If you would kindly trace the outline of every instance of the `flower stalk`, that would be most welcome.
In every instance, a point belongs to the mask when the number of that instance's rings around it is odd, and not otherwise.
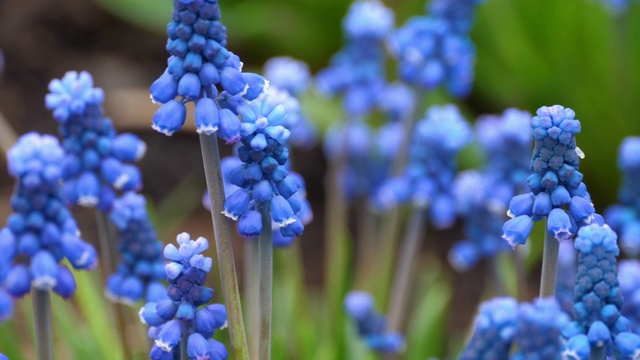
[[[36,344],[38,360],[53,360],[52,333],[52,319],[50,301],[50,293],[48,290],[34,289],[33,300],[34,317],[36,337]]]
[[[220,157],[216,135],[199,134],[203,159],[205,174],[211,205],[211,210],[221,281],[223,297],[227,310],[231,343],[231,351],[234,359],[245,360],[249,359],[241,305],[234,259],[230,226],[229,221],[222,213],[225,196],[220,165]]]
[[[555,296],[556,280],[558,264],[559,244],[558,240],[547,231],[545,231],[542,266],[541,282],[540,289],[540,298],[552,297]]]
[[[269,360],[271,357],[271,339],[272,317],[272,298],[273,276],[273,244],[271,222],[271,212],[269,207],[263,203],[260,207],[262,222],[262,230],[259,239],[259,269],[260,273],[259,292],[260,305],[259,312],[260,325],[259,356],[259,360]]]

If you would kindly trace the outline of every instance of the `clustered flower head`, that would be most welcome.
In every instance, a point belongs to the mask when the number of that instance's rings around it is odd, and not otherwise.
[[[520,304],[518,311],[518,323],[515,341],[519,349],[513,357],[513,360],[529,360],[560,359],[559,355],[563,349],[563,342],[561,336],[561,330],[569,321],[568,315],[563,312],[554,298],[538,298],[532,303],[526,303]]]
[[[406,24],[394,32],[388,42],[388,47],[393,55],[399,62],[399,75],[404,81],[418,86],[426,90],[431,90],[445,84],[450,94],[460,97],[466,96],[471,90],[474,74],[475,48],[469,34],[473,20],[475,8],[479,1],[475,0],[441,0],[429,2],[430,15],[424,16],[415,16],[408,20]]]
[[[634,333],[638,333],[640,330],[640,262],[637,260],[626,260],[619,262],[618,273],[619,285],[624,299],[624,303],[621,310],[622,315],[626,317],[630,322],[631,329]]]
[[[284,106],[273,101],[268,94],[257,99],[240,104],[237,109],[242,118],[241,135],[241,143],[236,149],[239,159],[244,163],[229,171],[229,182],[240,188],[226,197],[223,213],[234,220],[238,220],[238,228],[240,233],[247,238],[259,235],[262,230],[262,216],[259,208],[263,206],[270,210],[272,220],[277,223],[283,236],[288,237],[299,236],[305,228],[296,214],[300,209],[300,204],[293,196],[300,187],[299,182],[289,176],[285,165],[289,156],[289,151],[285,144],[291,132],[282,124],[286,118]]]
[[[530,193],[514,196],[509,205],[509,215],[514,218],[506,222],[503,228],[503,236],[512,247],[525,243],[535,221],[547,218],[546,230],[559,241],[571,238],[581,226],[589,224],[594,217],[595,210],[585,184],[582,182],[583,176],[579,171],[579,158],[585,156],[576,145],[575,135],[581,131],[580,121],[574,119],[575,115],[573,110],[557,105],[550,107],[544,106],[537,110],[537,115],[531,119],[532,137],[536,141],[531,166],[533,172],[528,179]]]
[[[460,357],[460,360],[494,359],[507,359],[509,354],[512,342],[518,330],[518,304],[516,300],[512,298],[495,298],[481,304],[478,315],[476,316],[475,325],[472,336],[465,347]]]
[[[306,198],[306,188],[304,180],[298,173],[289,171],[287,178],[297,183],[298,190],[289,198],[289,202],[293,203],[295,208],[298,209],[295,215],[305,226],[312,221],[313,215],[310,204]],[[225,194],[232,194],[241,188],[229,182],[231,172],[236,168],[243,165],[242,161],[234,155],[221,159],[221,170]],[[279,224],[272,220],[273,238],[273,246],[278,247],[287,247],[291,245],[296,236],[286,236],[282,235]],[[203,205],[207,210],[211,211],[211,206],[208,191],[203,197]]]
[[[74,268],[87,270],[95,267],[97,262],[95,249],[79,237],[79,231],[70,211],[65,206],[60,187],[60,183],[63,171],[61,164],[65,155],[57,139],[51,136],[29,133],[20,137],[18,141],[8,152],[8,163],[9,173],[18,180],[11,202],[14,212],[7,220],[7,225],[0,230],[0,279],[4,279],[4,288],[13,297],[21,297],[30,292],[31,287],[42,290],[52,290],[65,298],[70,297],[75,290],[76,285],[71,271],[60,263],[65,257]]]
[[[189,102],[195,102],[195,120],[197,132],[210,135],[215,133],[230,144],[240,139],[239,129],[240,123],[234,108],[241,102],[257,98],[268,84],[264,77],[251,73],[241,73],[242,65],[239,57],[226,49],[226,28],[220,21],[220,11],[217,0],[174,0],[174,8],[171,21],[167,27],[168,39],[167,50],[171,55],[168,60],[168,66],[164,73],[150,86],[151,96],[154,102],[163,104],[156,113],[153,119],[153,129],[170,136],[182,127],[186,120],[187,110],[185,104]]]
[[[60,124],[59,130],[63,139],[64,155],[62,162],[62,176],[65,198],[69,203],[90,207],[97,207],[102,211],[109,211],[116,194],[115,190],[122,191],[138,190],[142,187],[141,174],[137,167],[129,163],[137,161],[145,154],[146,146],[137,136],[129,133],[117,135],[110,120],[104,116],[102,106],[104,99],[103,89],[93,87],[93,79],[89,73],[70,71],[61,79],[53,79],[49,85],[50,93],[46,95],[46,106],[53,111],[53,116]]]
[[[620,146],[618,157],[618,166],[622,172],[623,178],[623,182],[618,195],[619,204],[611,206],[604,212],[605,218],[610,226],[619,234],[622,250],[627,254],[635,257],[640,255],[640,137],[626,137]]]
[[[365,115],[376,105],[379,95],[386,85],[384,66],[385,55],[383,46],[385,38],[393,28],[394,18],[393,12],[377,0],[359,0],[352,4],[343,22],[343,29],[347,38],[347,45],[331,59],[331,65],[316,75],[316,86],[321,92],[331,95],[343,93],[343,107],[348,115]]]
[[[264,75],[270,82],[270,84],[289,93],[293,96],[297,96],[299,95],[308,89],[311,77],[309,68],[307,64],[301,61],[288,57],[275,57],[268,60],[264,66]]]
[[[451,184],[454,180],[456,169],[455,159],[460,150],[471,141],[472,134],[471,129],[456,107],[452,105],[430,107],[427,111],[425,117],[416,124],[409,150],[409,161],[403,177],[389,179],[382,185],[378,191],[376,203],[383,209],[387,209],[410,200],[416,208],[428,208],[432,224],[439,229],[447,228],[453,224],[457,215],[457,210]]]
[[[150,354],[151,359],[156,360],[174,359],[174,354],[180,354],[180,339],[184,332],[188,335],[187,348],[187,353],[190,359],[199,359],[222,360],[227,359],[228,354],[223,344],[211,338],[216,330],[226,327],[227,319],[225,307],[219,304],[206,305],[212,298],[214,293],[213,289],[203,286],[213,263],[212,259],[201,254],[209,247],[208,241],[202,237],[192,241],[188,233],[182,233],[177,236],[178,247],[169,243],[164,249],[164,257],[170,261],[165,267],[166,276],[169,283],[166,299],[155,302],[147,302],[138,314],[142,322],[150,326],[148,334],[155,342]]]
[[[605,347],[608,353],[628,354],[640,350],[640,337],[630,332],[630,321],[620,313],[623,303],[623,295],[618,282],[616,258],[619,254],[616,234],[606,225],[593,224],[580,229],[574,243],[575,249],[579,252],[578,259],[578,269],[574,291],[573,322],[563,329],[563,336],[569,340],[578,335],[578,339],[573,342],[587,343],[592,349]],[[624,333],[628,333],[619,340],[617,338]]]
[[[386,319],[375,310],[373,297],[369,293],[358,291],[353,291],[348,293],[344,300],[344,304],[345,310],[350,318],[356,323],[359,335],[364,338],[367,345],[370,349],[383,353],[397,354],[403,351],[405,347],[405,341],[403,336],[396,332],[390,332],[386,331]]]
[[[146,209],[146,202],[143,196],[133,192],[129,192],[114,201],[113,208],[110,213],[110,219],[117,229],[119,238],[118,249],[122,256],[122,260],[118,266],[115,273],[110,275],[106,284],[106,295],[113,300],[132,305],[144,296],[147,301],[154,302],[166,296],[166,289],[161,282],[166,278],[164,269],[165,263],[162,257],[162,244],[158,239]]]

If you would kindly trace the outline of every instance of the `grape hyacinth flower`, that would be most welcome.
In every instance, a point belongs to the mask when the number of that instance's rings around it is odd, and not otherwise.
[[[623,298],[625,300],[621,310],[622,315],[629,319],[631,330],[636,334],[640,329],[640,263],[636,260],[625,260],[618,263],[618,279]]]
[[[155,343],[150,353],[151,359],[156,360],[173,359],[182,352],[187,354],[189,359],[200,359],[223,360],[228,358],[228,354],[223,344],[211,338],[216,330],[225,328],[227,323],[225,306],[218,304],[205,305],[210,301],[214,293],[213,289],[203,286],[213,263],[212,259],[201,254],[209,247],[209,243],[203,236],[193,241],[188,233],[182,233],[177,236],[178,247],[169,243],[164,249],[164,257],[171,261],[165,266],[166,277],[169,282],[166,299],[155,302],[147,302],[139,312],[140,320],[151,327],[148,333]]]
[[[580,121],[574,119],[575,115],[573,110],[557,105],[550,107],[544,106],[537,110],[537,115],[531,119],[532,137],[536,141],[531,166],[533,173],[527,178],[531,192],[513,197],[509,207],[509,214],[512,218],[503,225],[503,238],[513,247],[525,243],[535,221],[547,218],[546,231],[559,241],[571,238],[581,226],[588,225],[594,217],[595,210],[585,185],[582,181],[583,175],[579,171],[579,158],[585,156],[576,145],[575,135],[581,131]]]
[[[619,204],[611,206],[605,211],[604,216],[608,223],[618,234],[620,238],[620,247],[627,254],[631,256],[636,257],[640,255],[640,201],[638,201],[640,194],[640,137],[627,137],[623,141],[619,148],[618,161],[618,166],[622,172],[623,178],[623,182],[618,195]]]
[[[618,282],[616,258],[619,254],[616,234],[606,225],[593,224],[580,229],[574,243],[575,249],[579,252],[578,259],[578,269],[574,291],[573,321],[563,329],[563,336],[570,341],[573,336],[586,335],[591,348],[591,352],[606,353],[629,352],[628,346],[629,342],[623,341],[620,347],[616,338],[623,333],[628,333],[632,337],[638,337],[630,333],[630,321],[620,313],[623,303],[623,294]],[[635,349],[640,350],[640,346]]]
[[[252,100],[258,97],[267,85],[267,81],[260,75],[249,73],[242,73],[242,64],[238,56],[227,50],[226,28],[220,21],[220,10],[216,0],[199,1],[185,0],[174,0],[174,8],[171,22],[167,25],[168,40],[166,49],[171,55],[168,60],[168,68],[150,87],[152,101],[162,104],[153,118],[153,129],[170,136],[182,127],[186,120],[187,111],[185,105],[189,102],[195,102],[195,122],[198,133],[210,135],[215,133],[229,144],[239,140],[239,121],[235,113],[236,106],[245,100]]]
[[[504,213],[499,213],[492,211],[488,204],[493,200],[488,194],[490,190],[488,175],[476,171],[471,170],[460,173],[453,184],[453,192],[455,196],[456,206],[461,215],[465,217],[465,223],[464,227],[465,239],[454,244],[449,253],[449,261],[454,268],[459,271],[466,271],[473,267],[481,258],[491,258],[501,251],[505,251],[509,249],[508,245],[501,239],[501,229],[504,222]]]
[[[465,347],[460,357],[460,360],[494,359],[507,359],[509,355],[510,349],[518,330],[518,304],[516,300],[512,298],[497,298],[483,302],[480,307],[479,312],[475,320],[475,327],[472,336]]]
[[[525,303],[520,305],[518,311],[518,320],[517,331],[515,335],[515,340],[519,349],[512,358],[513,360],[556,359],[560,359],[559,355],[563,349],[563,343],[561,335],[562,328],[569,322],[569,316],[562,311],[554,298],[538,298],[532,303]]]
[[[365,341],[367,346],[372,350],[389,354],[396,354],[402,352],[405,346],[404,338],[400,333],[394,332],[387,332],[385,329],[386,325],[386,321],[384,317],[376,312],[373,298],[369,293],[358,291],[353,291],[348,293],[344,300],[344,307],[347,314],[357,325],[358,333]]]
[[[71,204],[97,208],[103,212],[109,211],[116,196],[115,190],[124,191],[138,190],[142,187],[141,174],[137,167],[131,164],[144,156],[147,146],[135,135],[128,133],[117,135],[110,120],[103,115],[104,94],[102,88],[93,88],[93,79],[89,73],[70,71],[61,79],[53,79],[49,85],[50,93],[46,95],[46,108],[53,110],[53,116],[60,123],[59,132],[63,139],[63,145],[65,152],[62,162],[62,176],[65,198]]]
[[[415,129],[409,151],[409,161],[404,176],[387,180],[380,188],[378,192],[378,203],[383,205],[387,208],[410,200],[417,209],[429,209],[431,223],[438,229],[442,229],[452,226],[457,215],[455,200],[451,185],[454,181],[456,169],[455,159],[460,150],[471,141],[472,134],[470,127],[454,105],[433,106],[427,110],[426,117],[418,122]]]
[[[556,299],[560,305],[562,311],[568,314],[572,314],[573,304],[573,295],[576,278],[577,263],[576,260],[576,251],[574,248],[572,241],[562,241],[559,245],[558,267],[558,271],[556,287]]]
[[[294,203],[297,210],[295,214],[304,226],[308,224],[313,220],[313,213],[310,205],[306,197],[306,188],[304,180],[297,172],[289,171],[287,178],[296,182],[298,189],[291,197],[290,201]],[[241,160],[235,156],[230,156],[222,159],[221,164],[222,176],[224,183],[225,193],[230,194],[242,189],[230,183],[230,176],[233,169],[243,164]],[[274,247],[286,247],[290,246],[295,238],[294,236],[283,236],[280,230],[279,224],[272,220],[273,238],[273,243]],[[211,209],[208,193],[203,196],[203,206],[210,211]]]
[[[122,259],[114,274],[108,278],[105,292],[111,300],[131,305],[143,297],[149,302],[155,302],[166,297],[166,289],[162,283],[166,276],[164,271],[165,263],[162,257],[162,244],[158,239],[146,209],[146,202],[143,196],[132,192],[128,192],[115,200],[110,215],[111,221],[117,227],[119,240],[118,249],[122,255]]]
[[[288,57],[275,57],[268,60],[264,66],[264,74],[267,79],[269,79],[270,85],[286,91],[295,97],[296,97],[308,89],[311,77],[309,68],[307,64],[301,61]]]
[[[286,117],[285,108],[280,104],[273,102],[269,94],[260,98],[238,106],[238,112],[242,115],[241,142],[237,149],[238,156],[243,163],[230,171],[229,183],[241,188],[227,196],[224,205],[224,215],[238,222],[239,232],[246,237],[258,236],[262,230],[262,216],[259,211],[261,206],[270,209],[271,217],[280,227],[281,234],[286,237],[299,236],[305,227],[296,215],[299,204],[292,197],[301,185],[289,176],[285,166],[289,153],[286,142],[291,132],[282,125]]]
[[[416,16],[409,19],[407,23],[393,33],[388,42],[388,47],[393,56],[399,61],[399,74],[401,79],[426,90],[434,89],[442,85],[446,85],[448,92],[454,96],[461,97],[466,96],[471,90],[474,76],[475,48],[469,35],[475,6],[478,2],[473,0],[441,0],[429,2],[431,13],[427,16]]]
[[[30,292],[32,287],[38,290],[53,291],[65,298],[69,298],[75,290],[76,285],[72,274],[68,268],[60,263],[65,257],[74,268],[88,270],[94,268],[97,262],[95,249],[79,237],[79,231],[71,214],[64,204],[60,183],[63,171],[61,165],[65,154],[55,137],[33,133],[29,133],[20,137],[18,141],[8,152],[8,163],[9,173],[18,180],[12,200],[13,213],[7,220],[7,226],[0,230],[0,247],[4,264],[9,264],[4,283],[6,291],[13,297],[21,297]]]
[[[290,137],[288,141],[294,147],[304,150],[308,150],[317,144],[318,138],[317,131],[307,118],[303,112],[299,101],[288,92],[272,85],[266,89],[265,93],[272,97],[272,101],[283,105],[287,114],[286,120],[283,124],[291,133]]]
[[[353,3],[343,21],[343,30],[347,38],[347,45],[332,57],[330,66],[316,75],[316,86],[320,92],[329,95],[343,94],[343,106],[347,115],[365,115],[375,107],[378,95],[386,86],[384,66],[385,55],[383,43],[385,38],[393,28],[394,20],[394,13],[377,0],[360,0]]]

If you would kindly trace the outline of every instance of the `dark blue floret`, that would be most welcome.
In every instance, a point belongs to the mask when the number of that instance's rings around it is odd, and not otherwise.
[[[475,327],[472,336],[465,347],[460,357],[461,360],[494,359],[507,359],[509,355],[510,349],[518,330],[518,304],[514,298],[496,298],[481,304],[478,315],[475,320]]]

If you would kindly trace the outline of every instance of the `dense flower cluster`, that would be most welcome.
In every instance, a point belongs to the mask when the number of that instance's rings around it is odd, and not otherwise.
[[[563,342],[561,336],[561,330],[569,321],[568,315],[562,312],[554,298],[539,299],[535,300],[532,304],[526,303],[520,305],[518,311],[518,324],[515,339],[519,349],[513,357],[513,360],[535,360],[560,359],[559,355],[563,348]]]
[[[113,209],[110,214],[111,221],[117,227],[119,238],[118,249],[122,256],[121,262],[114,273],[108,278],[106,286],[106,293],[108,297],[116,301],[131,305],[144,296],[147,302],[156,302],[165,296],[166,290],[162,282],[165,278],[164,267],[165,263],[162,258],[162,244],[158,239],[146,209],[146,202],[143,196],[133,192],[129,192],[114,201]]]
[[[306,191],[304,179],[296,172],[289,171],[288,176],[292,180],[296,181],[299,187],[297,191],[291,197],[288,201],[293,202],[298,210],[295,214],[304,226],[312,221],[313,215],[310,204],[306,198]],[[242,165],[242,161],[233,155],[222,159],[221,164],[221,169],[225,194],[231,194],[240,189],[239,187],[230,183],[229,178],[231,171],[235,168]],[[283,236],[280,230],[280,226],[274,221],[272,221],[273,235],[273,245],[276,247],[286,247],[291,245],[295,237],[293,236]],[[203,205],[207,210],[211,211],[211,206],[208,191],[203,195]]]
[[[142,187],[141,174],[137,167],[129,163],[137,161],[145,154],[146,146],[137,136],[128,133],[117,135],[110,120],[104,116],[102,106],[104,99],[103,89],[93,87],[93,79],[89,73],[70,71],[61,79],[53,79],[49,85],[50,93],[46,95],[46,106],[53,111],[54,118],[60,123],[59,132],[63,139],[64,155],[62,163],[62,180],[64,180],[64,196],[69,203],[90,207],[97,207],[102,211],[109,211],[116,194],[114,190],[123,191],[138,190]]]
[[[608,207],[604,214],[608,223],[618,234],[620,238],[620,247],[627,254],[635,257],[640,255],[640,137],[627,137],[623,141],[620,147],[618,157],[618,166],[622,172],[623,178],[623,182],[618,195],[619,204]]]
[[[560,242],[559,246],[558,265],[555,296],[561,308],[565,313],[570,314],[572,313],[573,305],[573,296],[576,277],[577,264],[576,259],[576,250],[574,249],[573,242],[569,240]]]
[[[576,145],[575,135],[581,131],[580,121],[574,119],[575,113],[570,109],[557,105],[550,107],[542,106],[531,120],[532,136],[535,141],[535,147],[531,167],[533,172],[528,179],[530,193],[514,196],[509,207],[509,215],[514,218],[506,222],[503,228],[503,236],[512,247],[525,243],[535,221],[547,218],[546,230],[559,241],[571,238],[581,226],[589,224],[594,217],[595,210],[585,185],[582,181],[583,176],[579,171],[579,158],[585,156]]]
[[[57,140],[52,136],[29,133],[21,137],[8,153],[8,163],[9,173],[18,180],[12,200],[13,213],[7,220],[7,226],[0,230],[0,279],[5,271],[4,285],[9,294],[14,297],[21,297],[30,292],[31,287],[43,290],[52,290],[66,298],[72,296],[76,286],[72,273],[66,266],[59,264],[65,257],[75,269],[92,269],[97,262],[95,249],[79,237],[79,231],[71,214],[64,204],[60,187],[64,154]]]
[[[404,350],[405,345],[403,336],[396,332],[388,332],[385,330],[386,326],[386,319],[375,311],[374,302],[373,297],[368,293],[356,291],[352,291],[345,296],[344,304],[345,310],[351,319],[356,323],[359,335],[364,338],[368,347],[373,350],[385,353],[398,353]]]
[[[454,180],[456,169],[456,157],[459,152],[472,138],[471,128],[454,105],[434,106],[427,110],[426,117],[416,124],[409,150],[409,161],[403,177],[387,179],[377,192],[377,202],[384,210],[410,200],[417,208],[429,208],[431,222],[438,229],[446,228],[452,225],[457,215],[457,210],[451,184]]]
[[[631,350],[627,348],[628,341],[623,342],[621,349],[619,342],[615,341],[617,336],[630,331],[630,321],[620,313],[623,303],[623,295],[618,283],[616,258],[619,254],[616,234],[606,225],[593,224],[580,229],[574,243],[575,248],[579,252],[578,259],[578,269],[574,291],[573,320],[563,331],[563,336],[568,339],[578,335],[585,335],[592,349],[605,347],[608,353],[625,353]],[[633,335],[639,339],[635,344],[640,344],[640,337]],[[640,350],[639,346],[634,350]]]
[[[187,352],[190,359],[199,359],[222,360],[227,359],[228,354],[223,344],[211,338],[216,330],[226,327],[227,319],[225,307],[219,304],[214,304],[201,307],[209,302],[213,296],[213,289],[203,286],[213,263],[212,259],[201,254],[209,247],[208,241],[201,237],[196,240],[191,240],[189,234],[183,232],[177,236],[178,247],[169,243],[164,249],[164,257],[171,261],[165,266],[166,276],[169,282],[169,287],[167,292],[168,298],[155,302],[147,302],[138,314],[142,322],[150,326],[149,335],[155,342],[150,354],[151,359],[156,360],[174,359],[174,354],[180,354],[180,339],[184,332],[188,333]]]
[[[619,263],[618,270],[618,278],[620,287],[624,301],[621,311],[622,315],[629,319],[631,328],[634,333],[638,333],[640,330],[640,263],[636,260],[624,260]]]
[[[264,66],[264,74],[267,79],[269,79],[270,84],[288,92],[293,96],[297,96],[307,90],[309,86],[311,77],[309,68],[307,64],[289,57],[276,57],[268,60]]]
[[[495,298],[481,304],[478,315],[475,320],[475,327],[472,336],[465,347],[460,357],[460,360],[494,359],[507,359],[510,351],[511,345],[518,330],[518,304],[516,300],[512,298]]]
[[[474,0],[438,0],[429,3],[430,15],[413,17],[390,37],[389,48],[392,54],[398,59],[400,76],[405,81],[418,86],[426,90],[430,90],[445,84],[450,93],[455,96],[466,96],[471,90],[474,76],[475,48],[469,35],[476,6],[480,1]]]
[[[166,71],[150,87],[152,101],[163,104],[153,118],[153,128],[167,135],[171,135],[182,127],[186,120],[186,103],[195,102],[195,122],[198,133],[211,134],[217,133],[218,136],[230,143],[238,141],[240,122],[236,115],[235,109],[244,99],[252,100],[258,97],[267,85],[266,79],[256,74],[241,72],[242,64],[237,56],[226,49],[226,28],[220,21],[220,11],[217,0],[174,0],[174,8],[171,21],[167,27],[168,38],[167,49],[170,54]]]
[[[289,151],[285,144],[291,133],[283,124],[287,116],[284,106],[273,101],[268,94],[249,102],[242,103],[236,108],[242,118],[241,135],[241,143],[237,148],[238,157],[243,163],[230,171],[229,182],[240,188],[227,196],[224,205],[224,215],[238,221],[239,232],[246,237],[258,236],[262,230],[262,216],[259,209],[263,206],[270,210],[272,219],[280,226],[280,231],[284,237],[295,237],[302,233],[304,226],[296,214],[300,209],[300,204],[293,196],[301,185],[293,178],[288,176],[288,172],[285,166],[289,156]]]
[[[316,75],[316,85],[321,92],[332,95],[339,93],[343,94],[343,105],[347,115],[365,115],[376,105],[379,95],[386,85],[384,66],[385,55],[384,48],[384,38],[393,30],[394,18],[394,13],[377,0],[359,0],[352,4],[343,22],[343,29],[347,38],[347,45],[332,58],[330,66]]]

